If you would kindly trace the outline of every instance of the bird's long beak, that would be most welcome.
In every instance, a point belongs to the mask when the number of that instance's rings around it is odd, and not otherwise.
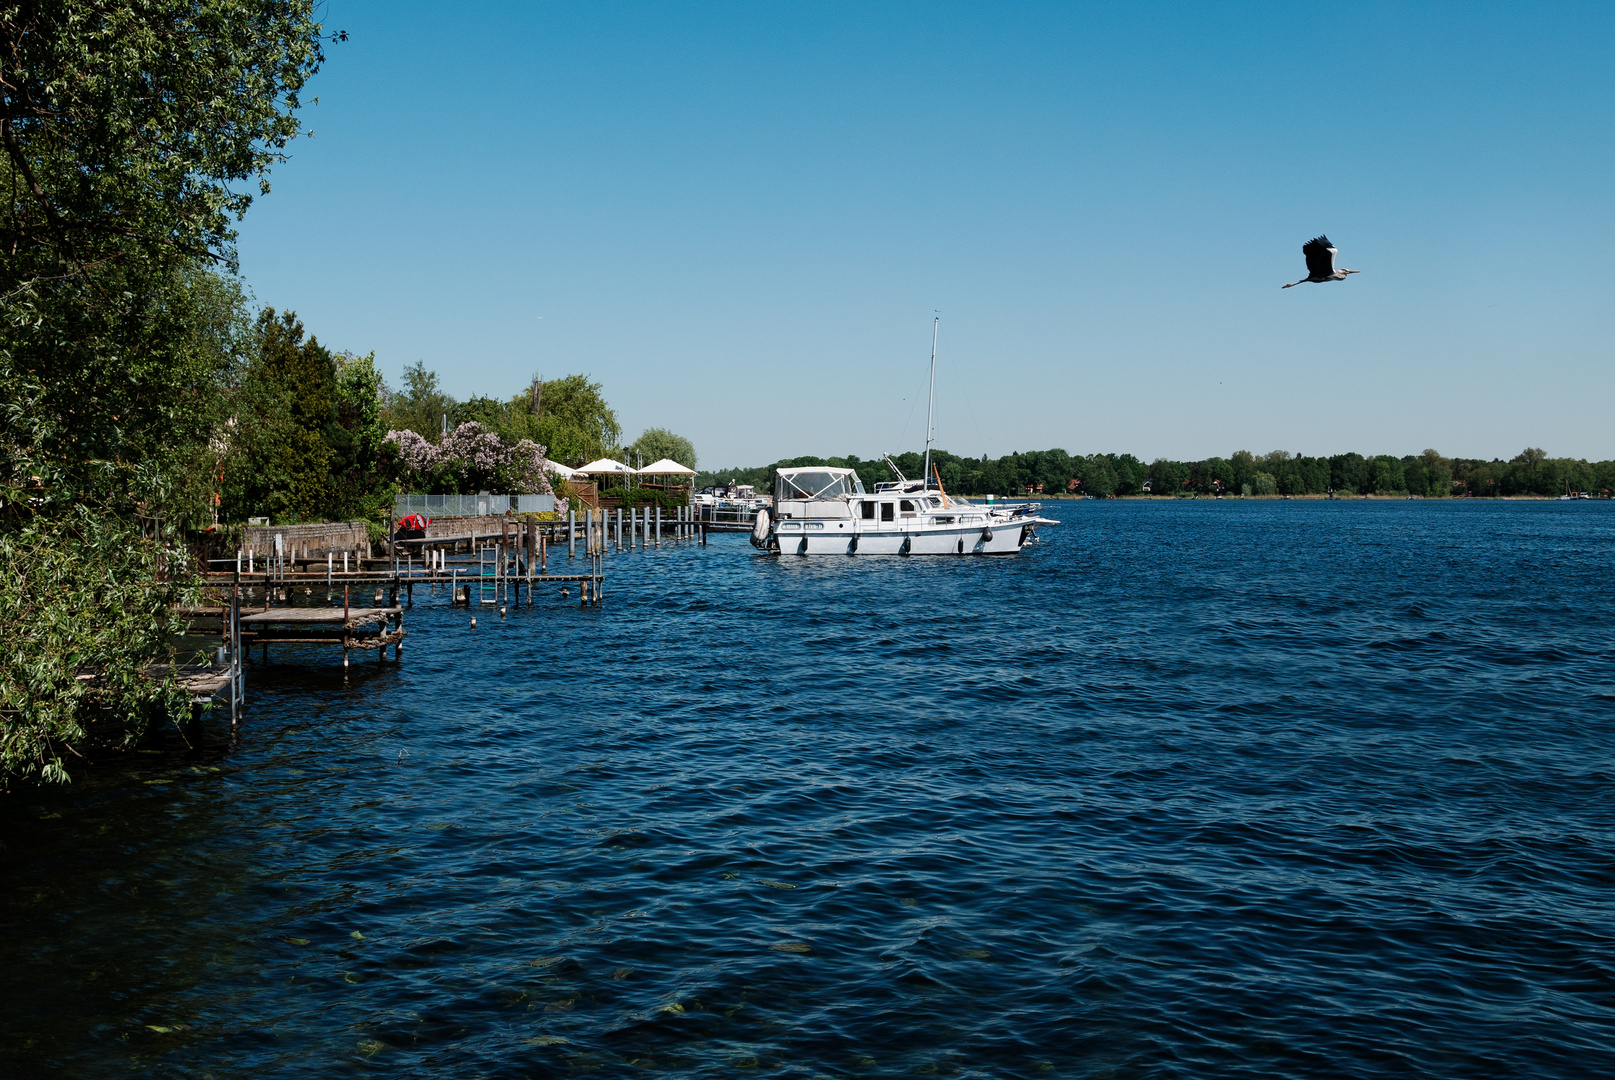
[[[1346,269],[1342,268],[1342,272],[1346,274],[1350,274],[1361,273],[1362,271],[1358,270]]]

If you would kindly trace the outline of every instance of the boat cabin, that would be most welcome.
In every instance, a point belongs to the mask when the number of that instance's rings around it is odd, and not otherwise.
[[[868,493],[854,470],[825,467],[801,467],[779,470],[775,484],[775,509],[779,521],[799,519],[834,519],[859,521],[863,530],[890,527],[900,529],[922,525],[943,526],[955,524],[961,511],[976,509],[954,501],[951,505],[936,493],[928,493],[917,483],[911,485],[879,484],[874,493]],[[983,521],[979,513],[970,517],[970,523]]]

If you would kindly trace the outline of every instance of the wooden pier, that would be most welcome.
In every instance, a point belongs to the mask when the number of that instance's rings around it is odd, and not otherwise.
[[[351,649],[377,649],[379,660],[385,660],[388,646],[394,647],[394,659],[399,661],[407,632],[403,627],[403,608],[393,606],[360,608],[290,607],[273,608],[240,616],[239,644],[244,651],[259,644],[266,660],[269,643],[303,643],[341,645],[343,652],[343,665],[348,667]]]
[[[247,548],[234,559],[213,561],[203,576],[214,603],[186,610],[190,633],[217,637],[222,643],[214,664],[174,671],[199,708],[229,700],[233,725],[245,696],[244,666],[255,644],[266,661],[270,644],[319,644],[342,648],[345,669],[353,650],[373,650],[383,662],[390,646],[399,661],[408,632],[403,624],[417,587],[449,589],[453,604],[512,606],[533,603],[540,590],[577,587],[579,605],[599,607],[603,604],[606,553],[682,540],[704,544],[709,527],[720,524],[703,520],[696,507],[681,507],[668,514],[654,507],[571,513],[560,522],[514,517],[499,520],[497,531],[480,519],[458,527],[452,519],[434,528],[431,535],[393,541],[385,558],[366,557],[350,548],[321,550],[288,527],[285,538],[260,526],[257,539],[270,545],[268,552]],[[562,546],[571,573],[549,573],[551,555],[562,557]]]

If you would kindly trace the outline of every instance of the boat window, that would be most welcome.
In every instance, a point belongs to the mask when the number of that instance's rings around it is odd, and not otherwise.
[[[915,509],[913,502],[909,500],[901,500],[901,509],[904,514],[910,514],[914,513]]]
[[[872,520],[875,518],[876,504],[872,501],[865,500],[861,505],[861,515],[864,520]]]
[[[855,473],[835,472],[827,470],[803,469],[780,473],[776,476],[775,495],[776,502],[788,500],[809,500],[841,498],[853,493],[857,479]]]
[[[886,521],[893,521],[895,516],[894,512],[895,508],[894,504],[890,501],[885,501],[881,503],[881,520]]]

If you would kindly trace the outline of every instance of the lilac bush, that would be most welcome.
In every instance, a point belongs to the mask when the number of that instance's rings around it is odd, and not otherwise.
[[[397,444],[404,486],[410,490],[444,494],[471,494],[481,491],[521,494],[555,494],[549,476],[546,448],[527,439],[508,446],[495,432],[475,420],[458,425],[435,444],[413,430],[391,430],[386,440]]]

